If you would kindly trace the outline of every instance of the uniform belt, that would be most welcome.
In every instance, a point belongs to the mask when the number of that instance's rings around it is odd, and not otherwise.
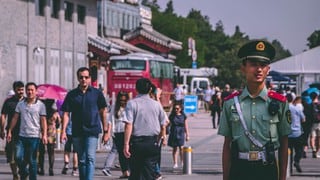
[[[264,153],[263,151],[250,151],[248,152],[239,152],[238,157],[240,159],[251,161],[258,161],[263,159]]]

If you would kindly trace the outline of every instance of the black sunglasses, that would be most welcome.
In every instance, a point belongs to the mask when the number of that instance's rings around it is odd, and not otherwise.
[[[89,79],[91,77],[89,76],[79,76],[79,79]]]

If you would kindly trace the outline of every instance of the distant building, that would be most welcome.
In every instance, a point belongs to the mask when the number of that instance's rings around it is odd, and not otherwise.
[[[160,33],[153,29],[151,24],[152,14],[151,9],[138,3],[138,0],[102,0],[97,1],[98,13],[98,31],[99,37],[90,35],[88,41],[88,49],[90,54],[89,59],[89,67],[94,71],[93,82],[93,86],[98,87],[98,83],[105,87],[107,86],[106,78],[108,66],[109,57],[117,54],[140,53],[144,53],[157,54],[170,59],[175,59],[174,55],[170,55],[170,51],[175,50],[182,50],[182,43],[174,40]]]
[[[151,25],[152,15],[151,9],[138,3],[138,0],[103,0],[98,2],[98,27],[99,35],[125,48],[129,52],[141,52],[145,53],[147,51],[152,53],[157,54],[170,59],[175,59],[175,57],[169,54],[173,50],[182,50],[182,43],[172,39],[156,31]],[[131,47],[132,45],[136,46],[133,50]]]
[[[97,17],[96,19],[97,10],[96,1],[72,0],[65,1],[63,0],[37,0],[33,1],[17,0],[2,0],[0,8],[1,15],[0,20],[1,29],[0,34],[0,77],[2,81],[2,85],[0,88],[0,102],[3,102],[5,95],[11,87],[13,81],[17,80],[21,80],[25,82],[32,81],[38,84],[49,83],[60,85],[68,89],[74,88],[77,84],[75,73],[76,69],[81,66],[88,66],[88,62],[86,57],[88,48],[87,43],[87,34],[97,34]]]

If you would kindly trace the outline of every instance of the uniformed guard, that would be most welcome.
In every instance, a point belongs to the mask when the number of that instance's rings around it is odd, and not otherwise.
[[[242,61],[241,70],[246,79],[246,85],[242,92],[233,93],[225,99],[218,134],[225,136],[222,159],[223,159],[223,180],[243,179],[250,180],[286,180],[286,170],[288,158],[288,135],[291,131],[290,124],[290,112],[288,108],[288,104],[285,97],[273,91],[268,91],[266,86],[265,81],[270,69],[269,65],[275,55],[275,48],[269,43],[262,40],[258,40],[249,42],[240,48],[238,55]]]

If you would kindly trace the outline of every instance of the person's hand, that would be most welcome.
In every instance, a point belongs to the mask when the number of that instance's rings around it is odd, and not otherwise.
[[[123,151],[124,155],[126,158],[130,158],[131,155],[130,150],[129,144],[124,144],[124,148]]]
[[[162,143],[163,146],[166,146],[167,144],[167,140],[164,136]]]
[[[188,136],[186,136],[186,141],[189,141],[190,139],[190,137]]]
[[[46,135],[42,137],[42,142],[44,145],[48,144],[47,135]]]
[[[0,138],[3,139],[5,138],[5,133],[4,129],[1,129],[0,132]]]
[[[12,136],[11,131],[8,131],[7,136],[7,142],[11,142],[12,138]]]
[[[63,131],[62,130],[60,137],[60,143],[65,144],[66,140],[67,142],[67,137],[65,132]]]
[[[110,134],[108,133],[103,133],[102,144],[106,144],[108,142],[110,138]]]

